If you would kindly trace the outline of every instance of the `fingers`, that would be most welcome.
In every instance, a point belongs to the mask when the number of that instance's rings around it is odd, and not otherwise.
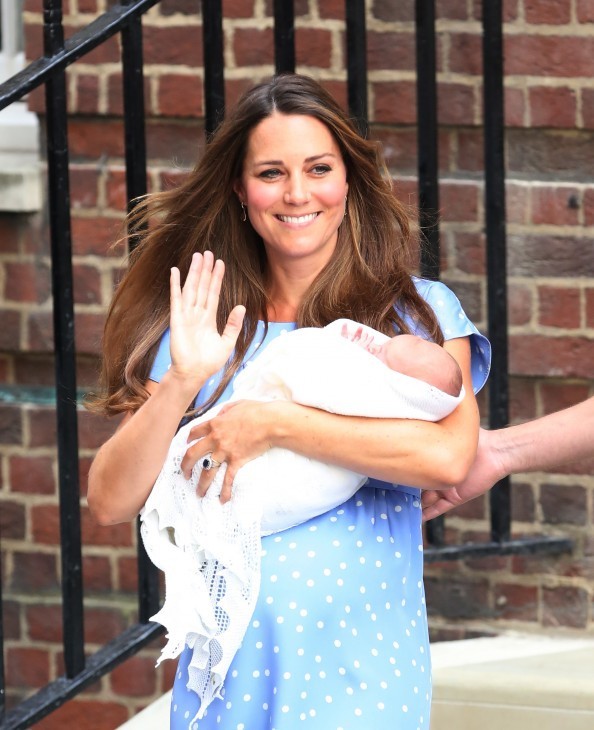
[[[216,271],[220,272],[221,268],[224,270],[223,262],[218,260],[215,264],[213,253],[209,251],[205,251],[202,257],[203,261],[199,277],[197,283],[197,288],[195,301],[195,305],[202,308],[208,308],[210,292],[213,285],[218,286],[218,292],[220,289],[222,278],[222,273],[218,281],[214,273]],[[215,313],[218,303],[218,296],[217,294],[215,305]]]
[[[232,496],[233,485],[238,469],[228,464],[224,477],[221,491],[219,499],[222,504],[229,502]]]
[[[211,456],[212,459],[218,463],[207,469],[203,467],[197,486],[196,494],[200,497],[204,497],[214,481],[221,466],[224,462],[224,457],[216,458],[215,456]]]
[[[443,493],[437,490],[424,490],[421,497],[422,505],[422,520],[425,522],[441,515],[450,510],[455,506],[453,502],[447,499],[443,495]]]
[[[228,340],[230,347],[233,347],[241,330],[246,312],[245,306],[241,305],[237,305],[231,312],[229,316],[224,330],[222,334],[223,340]]]
[[[203,306],[212,311],[216,312],[218,306],[220,293],[225,270],[224,262],[220,259],[215,262],[212,256],[213,266],[209,258],[209,275],[208,282],[205,282],[205,287],[202,292],[203,300]],[[213,255],[207,251],[204,255],[208,254]]]
[[[360,325],[356,330],[354,334],[351,338],[353,342],[358,342],[362,339],[363,335],[363,329]]]
[[[219,497],[221,504],[225,504],[231,500],[234,482],[238,469],[225,462],[220,462],[225,464],[225,470],[222,487]],[[218,473],[219,467],[214,467],[208,470],[203,469],[199,479],[196,492],[198,497],[204,497],[210,488]]]
[[[442,499],[429,506],[423,507],[422,514],[422,521],[426,522],[439,516],[450,510],[453,506],[452,504]]]
[[[203,259],[202,255],[198,253],[193,253],[189,268],[181,292],[181,303],[186,308],[190,308],[194,306],[196,299],[196,292],[203,266]]]
[[[205,250],[204,255],[196,252],[192,255],[192,259],[183,287],[180,288],[180,276],[178,267],[173,267],[171,271],[172,276],[171,280],[172,302],[173,300],[189,309],[195,306],[204,307],[209,306],[209,299],[214,291],[214,306],[216,311],[224,269],[224,264],[220,260],[215,263],[213,253]]]

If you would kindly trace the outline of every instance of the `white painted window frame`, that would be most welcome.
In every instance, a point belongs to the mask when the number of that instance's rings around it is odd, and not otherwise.
[[[26,103],[19,100],[0,112],[0,211],[9,212],[32,212],[40,210],[42,204],[39,153],[39,124],[37,116],[28,110]],[[25,56],[22,47],[23,23],[22,0],[0,0],[1,23],[0,82],[5,81],[24,68]]]

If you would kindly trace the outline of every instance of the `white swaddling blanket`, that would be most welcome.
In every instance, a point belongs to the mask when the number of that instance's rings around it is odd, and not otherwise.
[[[178,656],[186,644],[193,650],[187,686],[202,697],[198,719],[214,697],[218,697],[227,671],[249,625],[260,587],[261,534],[270,534],[307,520],[347,501],[368,477],[275,447],[242,467],[234,480],[232,500],[223,505],[218,501],[226,465],[222,465],[204,499],[196,496],[196,488],[202,468],[200,459],[187,481],[179,468],[188,445],[188,433],[196,423],[213,418],[220,405],[182,427],[174,437],[164,466],[141,513],[141,534],[149,557],[165,574],[166,595],[163,607],[152,619],[166,626],[168,641],[158,661]],[[305,328],[286,333],[272,341],[254,362],[237,375],[231,400],[288,400],[343,415],[430,420],[436,422],[453,411],[465,394],[453,397],[424,382],[391,370],[371,353],[341,335],[342,325],[362,326],[348,320],[338,320],[323,328]],[[364,326],[377,345],[390,338]]]

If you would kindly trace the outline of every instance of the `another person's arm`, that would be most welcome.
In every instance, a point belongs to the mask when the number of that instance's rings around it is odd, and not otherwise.
[[[466,479],[452,488],[423,493],[423,515],[425,520],[431,519],[457,506],[486,492],[503,477],[515,473],[548,470],[569,462],[585,458],[594,454],[594,397],[567,409],[518,425],[492,431],[481,430],[477,457]]]

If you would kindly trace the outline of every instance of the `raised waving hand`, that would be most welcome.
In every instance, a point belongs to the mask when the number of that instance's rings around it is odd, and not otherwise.
[[[171,306],[170,322],[171,336],[170,347],[172,364],[171,368],[175,374],[184,378],[194,379],[201,384],[224,365],[230,357],[243,323],[246,308],[239,304],[231,311],[222,335],[218,332],[216,318],[225,266],[221,260],[214,261],[214,255],[208,250],[203,255],[194,252],[188,273],[182,288],[179,269],[174,266],[171,270],[170,288],[171,294]]]

